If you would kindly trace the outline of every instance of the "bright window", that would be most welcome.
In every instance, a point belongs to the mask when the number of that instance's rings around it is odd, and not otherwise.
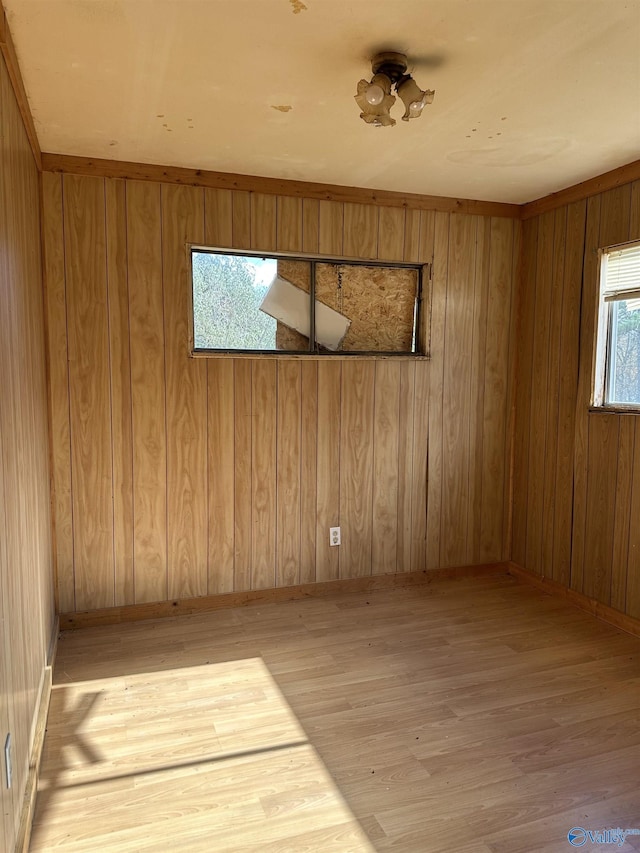
[[[600,287],[594,402],[597,406],[617,408],[640,408],[640,242],[602,249],[601,256]]]
[[[193,248],[191,253],[193,294],[193,350],[195,354],[220,353],[310,354],[315,355],[347,354],[426,355],[425,319],[422,310],[422,266],[415,265],[254,254]]]

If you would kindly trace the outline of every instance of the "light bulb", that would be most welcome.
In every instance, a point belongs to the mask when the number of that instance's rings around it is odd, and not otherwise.
[[[368,87],[365,93],[365,98],[368,103],[373,106],[377,106],[382,103],[385,93],[381,86],[372,82]]]

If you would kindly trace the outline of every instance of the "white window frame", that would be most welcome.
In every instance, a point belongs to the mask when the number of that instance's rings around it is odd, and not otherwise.
[[[614,344],[613,309],[616,302],[640,298],[640,282],[637,286],[628,283],[617,288],[608,279],[608,262],[611,255],[628,250],[640,251],[640,240],[599,248],[599,278],[596,329],[596,342],[594,354],[592,407],[600,409],[640,413],[640,403],[610,401],[610,387],[612,363],[612,352]]]

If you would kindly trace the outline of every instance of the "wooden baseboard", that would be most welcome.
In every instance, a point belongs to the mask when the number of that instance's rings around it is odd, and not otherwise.
[[[623,613],[562,585],[548,578],[539,576],[512,562],[508,562],[508,573],[514,577],[538,588],[550,594],[562,597],[570,603],[582,610],[611,625],[639,638],[640,636],[640,620]]]
[[[29,769],[21,813],[20,822],[15,849],[15,853],[28,853],[35,807],[41,761],[52,689],[52,674],[57,648],[57,642],[60,629],[59,621],[56,617],[49,645],[46,664],[44,668],[36,716],[36,724],[29,765]]]
[[[195,598],[125,606],[60,614],[60,630],[65,630],[193,614],[221,609],[314,597],[320,597],[348,592],[363,592],[381,589],[399,588],[429,584],[438,580],[471,577],[487,574],[506,573],[508,563],[499,562],[484,564],[405,573],[387,574],[329,581],[279,588],[214,595]]]

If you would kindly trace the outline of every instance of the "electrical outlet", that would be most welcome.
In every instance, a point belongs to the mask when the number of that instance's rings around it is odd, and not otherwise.
[[[339,546],[341,543],[341,527],[330,527],[330,546]]]
[[[12,785],[12,772],[11,749],[11,734],[9,733],[6,738],[4,750],[5,758],[6,788],[10,789]]]

